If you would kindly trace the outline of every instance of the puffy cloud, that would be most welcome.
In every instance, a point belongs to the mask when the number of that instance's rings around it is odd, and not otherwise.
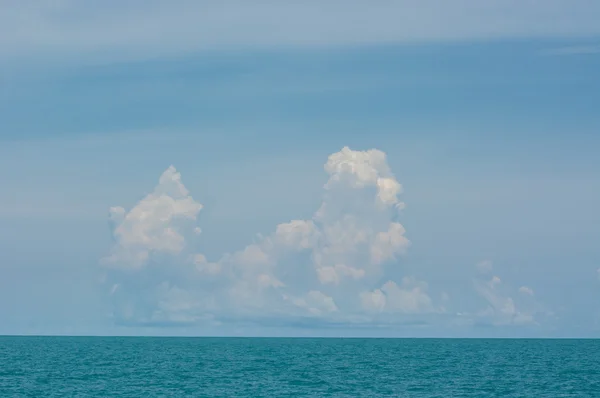
[[[476,267],[479,272],[484,274],[489,273],[492,271],[493,267],[493,265],[491,261],[489,260],[485,260],[476,264]]]
[[[476,263],[477,275],[473,281],[476,292],[486,305],[484,309],[477,312],[464,312],[458,313],[460,319],[459,323],[491,325],[496,326],[538,326],[542,323],[556,321],[556,315],[536,299],[534,290],[530,287],[522,285],[517,289],[507,284],[497,275],[489,275],[492,270],[491,261]]]
[[[464,317],[471,318],[476,322],[483,322],[495,325],[521,325],[536,324],[533,311],[525,311],[520,308],[509,293],[509,288],[505,286],[501,278],[496,275],[489,276],[493,270],[493,264],[491,260],[484,260],[474,265],[479,275],[474,281],[475,289],[479,296],[485,300],[487,307],[483,310],[475,314],[461,313],[460,315]],[[517,291],[525,296],[533,296],[533,290],[527,286],[523,286]]]
[[[339,284],[342,277],[348,277],[352,278],[356,280],[363,278],[365,275],[365,270],[361,269],[358,269],[341,264],[336,264],[335,266],[331,266],[321,267],[317,268],[317,274],[319,281],[323,284],[333,283],[334,284]]]
[[[354,151],[345,146],[340,152],[330,155],[324,169],[330,175],[325,187],[325,198],[313,219],[319,231],[315,249],[313,253],[314,264],[321,274],[333,276],[322,279],[326,283],[332,280],[340,281],[346,277],[357,279],[366,276],[379,277],[379,265],[388,261],[393,260],[407,249],[410,243],[406,237],[404,227],[396,221],[399,212],[404,206],[398,197],[401,191],[401,186],[390,171],[385,154],[378,150]]]
[[[111,225],[115,242],[110,256],[104,259],[104,263],[118,268],[140,268],[146,265],[152,253],[179,254],[185,246],[185,236],[188,231],[195,231],[195,220],[203,206],[192,198],[181,181],[181,176],[172,165],[160,177],[159,182],[154,191],[141,200],[134,208],[127,212],[121,207],[111,207],[109,211],[109,221]]]
[[[395,255],[404,251],[409,243],[404,235],[405,231],[404,227],[400,224],[396,222],[392,222],[389,226],[388,230],[377,233],[371,245],[370,249],[371,261],[375,264],[379,264],[394,258]]]
[[[337,186],[348,186],[355,189],[359,189],[369,187],[375,187],[377,191],[376,199],[383,204],[389,205],[402,206],[398,199],[401,190],[401,186],[393,176],[387,164],[386,154],[381,151],[374,149],[366,151],[354,151],[345,146],[341,151],[330,155],[325,167],[326,172],[331,176],[324,189],[334,190]]]
[[[315,225],[312,221],[296,220],[291,221],[291,222],[278,225],[275,232],[275,239],[281,245],[300,250],[309,248],[315,245],[318,235],[318,231]]]
[[[201,315],[200,309],[207,306],[200,302],[204,299],[186,288],[192,286],[196,269],[193,261],[188,264],[177,259],[185,257],[186,237],[198,232],[196,218],[203,206],[193,199],[181,181],[181,175],[171,165],[160,177],[156,188],[128,211],[121,207],[112,207],[109,212],[109,220],[114,240],[114,244],[109,255],[100,262],[106,269],[105,283],[110,287],[110,297],[114,304],[114,315],[119,322],[132,323],[175,323],[196,321]],[[195,260],[199,268],[205,267],[214,273],[215,269],[207,264],[198,255]]]
[[[271,233],[240,249],[216,259],[208,259],[193,247],[191,238],[201,232],[195,221],[203,206],[193,199],[183,184],[179,173],[172,165],[161,176],[155,189],[129,210],[119,207],[110,208],[109,216],[114,243],[108,256],[102,260],[107,295],[113,303],[115,321],[126,324],[157,324],[214,323],[239,319],[261,321],[301,319],[313,322],[380,322],[384,324],[401,324],[409,318],[418,322],[433,314],[448,316],[449,296],[441,292],[441,303],[436,305],[429,294],[427,283],[405,275],[398,284],[385,275],[410,245],[405,229],[397,220],[404,205],[399,198],[402,188],[389,168],[385,154],[379,150],[357,151],[344,147],[341,151],[330,155],[324,167],[328,176],[321,203],[311,219],[291,221],[277,225]],[[487,260],[476,265],[479,272],[487,275],[485,280],[476,280],[475,289],[487,304],[487,309],[471,316],[497,324],[525,324],[534,322],[533,312],[520,310],[498,276],[488,277],[493,265]],[[533,290],[524,286],[520,290],[523,298],[533,296]]]
[[[494,276],[489,280],[475,280],[475,286],[476,290],[479,294],[487,303],[486,309],[476,314],[480,321],[483,320],[495,325],[518,325],[535,324],[534,314],[529,311],[525,311],[519,308],[512,297],[507,292],[509,289],[504,286],[501,280],[498,276]],[[518,292],[533,295],[533,291],[529,288],[525,287],[521,287]]]
[[[307,293],[305,297],[293,300],[293,303],[297,306],[308,310],[311,315],[320,316],[339,311],[332,297],[326,295],[319,291],[312,290]]]
[[[365,310],[373,312],[383,312],[386,306],[386,296],[384,292],[380,289],[376,289],[370,292],[364,292],[360,294],[361,302],[362,306]]]
[[[193,261],[196,266],[196,268],[199,272],[211,275],[215,275],[221,273],[221,264],[217,262],[209,262],[203,254],[197,254],[193,257]]]
[[[525,286],[521,286],[519,289],[519,292],[526,295],[533,296],[534,296],[534,290],[529,287]]]
[[[328,175],[322,203],[311,220],[294,220],[276,226],[273,233],[240,250],[223,256],[218,261],[209,261],[202,253],[194,253],[187,238],[200,231],[195,222],[202,205],[193,199],[181,181],[181,175],[171,166],[162,175],[154,190],[128,211],[120,207],[110,208],[109,219],[115,241],[109,256],[101,261],[107,271],[106,283],[115,304],[115,316],[122,321],[147,323],[160,322],[194,322],[200,319],[241,316],[309,316],[321,318],[335,314],[337,320],[367,312],[378,303],[376,297],[370,308],[364,292],[375,287],[382,275],[383,267],[405,251],[409,245],[404,228],[396,219],[403,206],[398,197],[402,189],[389,168],[385,154],[379,150],[357,151],[344,147],[341,151],[330,155],[324,167]],[[391,280],[369,294],[374,297],[380,294],[383,298],[382,311],[393,313],[412,313],[432,310],[431,300],[425,292],[426,286],[406,278],[399,286]]]
[[[493,288],[501,283],[501,279],[499,277],[495,276],[493,276],[489,283],[490,287],[492,287]]]
[[[332,298],[335,308],[344,314],[353,314],[362,311],[358,302],[361,290],[376,283],[382,275],[382,267],[404,252],[409,245],[403,226],[396,221],[399,210],[403,207],[398,197],[401,188],[388,167],[385,154],[379,150],[353,151],[346,147],[330,156],[324,168],[329,175],[322,203],[311,220],[294,220],[277,226],[274,233],[239,251],[223,258],[221,262],[235,277],[245,280],[237,289],[248,289],[258,273],[272,277],[281,282],[277,292],[264,292],[272,295],[272,299],[284,303],[285,297],[302,296],[294,301],[297,307],[307,309],[310,314],[316,315],[315,306],[297,304],[307,301],[306,291],[318,292]],[[319,308],[320,314],[333,312]]]
[[[401,286],[392,281],[386,282],[381,288],[368,292],[361,293],[361,303],[364,309],[368,311],[375,312],[403,313],[409,314],[434,312],[435,310],[431,299],[426,292],[427,288],[427,284],[423,282],[418,282],[414,278],[404,277]]]

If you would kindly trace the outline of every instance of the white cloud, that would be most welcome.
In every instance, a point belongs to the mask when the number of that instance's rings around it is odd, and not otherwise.
[[[220,317],[307,316],[323,318],[334,313],[338,321],[365,311],[360,305],[360,293],[375,286],[383,274],[383,268],[409,247],[404,227],[395,220],[403,206],[398,197],[401,187],[389,169],[385,154],[379,150],[353,151],[346,147],[331,155],[324,167],[329,176],[324,188],[323,202],[311,220],[295,220],[277,225],[273,233],[214,262],[189,247],[190,237],[199,232],[195,222],[202,205],[194,201],[181,181],[181,175],[171,166],[163,173],[156,188],[129,211],[119,207],[112,208],[109,217],[115,242],[110,255],[102,261],[108,273],[107,286],[119,285],[111,294],[116,307],[115,314],[121,320],[145,322],[193,321]],[[390,280],[380,288],[386,297],[385,312],[412,313],[431,310],[431,301],[424,291],[425,285],[406,278],[400,287]]]
[[[501,279],[497,276],[493,276],[489,283],[492,288],[500,284],[501,283]]]
[[[201,273],[205,273],[211,275],[215,275],[221,273],[221,264],[214,262],[209,262],[203,254],[197,254],[193,257],[193,261],[196,266],[196,269]]]
[[[365,276],[378,276],[381,264],[394,259],[408,248],[410,243],[406,237],[404,227],[394,220],[403,206],[398,197],[401,191],[401,186],[390,171],[385,154],[379,150],[353,151],[346,147],[339,152],[331,155],[325,165],[325,170],[329,175],[329,179],[325,185],[325,196],[322,204],[314,216],[314,220],[320,231],[313,253],[314,266],[324,275],[334,275],[336,280],[346,276],[352,279],[359,279]]]
[[[495,325],[518,325],[535,324],[534,314],[529,311],[525,311],[518,307],[513,298],[508,293],[508,288],[504,286],[501,280],[498,276],[494,276],[489,280],[475,280],[475,286],[476,290],[479,294],[487,303],[487,308],[475,315],[481,321],[485,321]],[[533,296],[533,291],[526,287],[521,287],[520,292],[528,294],[529,290]]]
[[[334,266],[329,266],[321,267],[316,269],[319,281],[323,284],[339,284],[342,277],[349,277],[356,280],[363,278],[365,275],[365,270],[361,269],[358,269],[341,264],[337,264]]]
[[[526,295],[533,296],[534,296],[534,290],[529,287],[525,286],[521,286],[519,289],[519,292]]]
[[[442,0],[401,0],[381,3],[376,6],[360,1],[320,1],[286,2],[229,0],[216,2],[187,0],[164,2],[150,0],[142,4],[128,0],[107,0],[93,6],[89,3],[70,0],[56,1],[24,1],[3,2],[0,18],[0,57],[41,55],[61,57],[76,54],[78,58],[125,59],[203,51],[290,47],[313,47],[388,43],[534,37],[586,37],[600,34],[597,18],[600,6],[596,0],[547,0],[543,2],[528,0],[459,0],[450,2]]]
[[[361,293],[361,304],[365,310],[373,312],[382,312],[412,314],[423,313],[436,312],[431,299],[426,292],[427,288],[427,284],[423,282],[418,282],[414,278],[404,277],[401,286],[392,281],[386,282],[381,288],[368,292]]]
[[[391,222],[387,231],[378,232],[370,248],[371,261],[375,264],[379,264],[393,258],[398,253],[402,253],[408,247],[409,243],[404,235],[406,231],[402,225],[396,222]]]
[[[285,246],[300,250],[309,248],[314,246],[318,237],[318,232],[313,222],[312,221],[296,220],[291,221],[291,222],[278,225],[275,232],[275,238],[277,242]]]
[[[387,164],[386,154],[381,151],[374,149],[366,151],[352,151],[348,147],[344,147],[340,152],[335,153],[330,156],[325,166],[325,170],[330,176],[329,180],[325,186],[325,189],[335,189],[338,185],[347,186],[356,189],[368,187],[375,187],[377,191],[377,200],[384,205],[403,205],[398,200],[398,196],[401,192],[401,186],[393,176]]]
[[[364,292],[360,294],[361,302],[362,306],[365,310],[373,312],[383,312],[386,306],[386,296],[381,289],[376,289],[370,292]]]
[[[108,296],[113,303],[115,320],[128,324],[211,323],[241,319],[252,321],[306,319],[316,322],[334,322],[398,324],[411,317],[412,322],[422,322],[426,316],[452,316],[446,309],[452,305],[446,292],[439,292],[440,303],[436,304],[429,294],[427,283],[405,275],[398,284],[390,276],[391,267],[398,267],[397,261],[410,245],[405,229],[397,220],[404,205],[398,197],[402,188],[389,168],[385,154],[379,150],[357,151],[344,147],[341,151],[330,155],[324,167],[329,178],[324,186],[323,200],[311,219],[295,220],[277,225],[270,235],[259,237],[257,241],[218,259],[210,259],[195,250],[193,243],[199,230],[196,219],[203,206],[194,200],[181,181],[181,175],[171,166],[162,175],[154,190],[128,211],[120,207],[112,207],[108,218],[113,232],[114,244],[109,254],[102,262],[106,274],[103,280]],[[500,277],[488,275],[475,283],[476,290],[487,303],[487,308],[471,317],[494,324],[526,324],[535,322],[532,311],[526,311],[508,293]],[[476,265],[480,273],[489,274],[492,270],[491,261],[483,261]],[[533,296],[533,291],[523,285],[521,299]]]
[[[382,273],[382,266],[404,252],[409,244],[403,227],[394,220],[402,206],[397,196],[400,192],[400,186],[389,169],[384,152],[376,150],[353,151],[346,147],[330,156],[324,168],[329,175],[322,204],[316,212],[312,220],[297,220],[278,225],[274,233],[236,253],[225,257],[222,262],[228,265],[236,277],[251,278],[257,271],[281,281],[286,288],[278,293],[280,297],[304,295],[303,291],[318,291],[331,297],[339,310],[345,314],[358,312],[357,303],[360,288],[377,282]],[[382,185],[381,180],[389,181]],[[308,305],[299,307],[308,309]]]
[[[201,204],[193,200],[184,186],[181,182],[181,177],[174,167],[170,166],[162,175],[154,191],[143,199],[133,208],[127,212],[121,207],[112,207],[109,211],[109,220],[112,228],[115,244],[110,256],[105,259],[105,263],[115,267],[138,268],[143,267],[150,258],[151,253],[162,253],[177,254],[181,252],[185,245],[185,234],[194,229],[194,225],[197,215],[202,208]]]
[[[493,267],[493,265],[491,261],[489,260],[485,260],[476,264],[476,267],[480,273],[485,273],[483,274],[489,273],[492,271]]]
[[[307,309],[311,315],[321,316],[338,311],[338,309],[332,297],[326,295],[319,291],[312,290],[307,293],[305,297],[297,299],[293,301],[295,305],[301,308]]]

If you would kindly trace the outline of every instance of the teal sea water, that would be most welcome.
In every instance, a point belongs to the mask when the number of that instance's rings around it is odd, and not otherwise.
[[[182,396],[189,397],[272,397],[295,396],[388,397],[600,397],[600,340],[360,339],[225,338],[29,337],[0,337],[0,397],[107,397],[111,396],[132,397]]]

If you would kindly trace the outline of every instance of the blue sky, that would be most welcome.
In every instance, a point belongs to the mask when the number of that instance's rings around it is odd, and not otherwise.
[[[356,2],[299,5],[237,2],[106,2],[101,6],[72,2],[13,5],[1,11],[0,92],[0,182],[0,334],[90,334],[464,336],[598,337],[600,333],[600,250],[598,246],[600,218],[600,119],[596,104],[600,103],[600,6],[594,1],[536,1],[443,2],[390,1],[371,8]],[[122,205],[124,218],[109,224],[109,208]]]

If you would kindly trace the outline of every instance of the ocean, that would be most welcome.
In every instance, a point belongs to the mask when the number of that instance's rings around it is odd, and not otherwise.
[[[600,397],[600,340],[442,339],[196,338],[110,337],[0,337],[0,397],[302,397]]]

